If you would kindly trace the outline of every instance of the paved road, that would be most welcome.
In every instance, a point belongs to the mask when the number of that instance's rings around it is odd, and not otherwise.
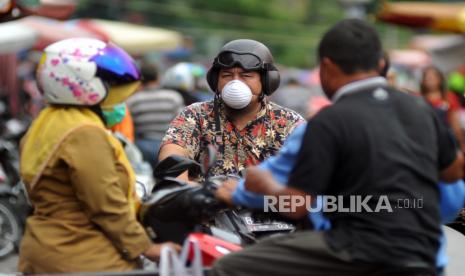
[[[18,271],[17,270],[17,265],[18,257],[15,253],[15,255],[11,255],[7,257],[4,259],[0,259],[0,275],[4,273],[9,273]]]

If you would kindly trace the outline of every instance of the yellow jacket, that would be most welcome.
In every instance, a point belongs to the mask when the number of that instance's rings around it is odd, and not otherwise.
[[[87,108],[60,107],[46,107],[31,126],[22,142],[20,167],[22,178],[26,185],[30,199],[34,207],[34,214],[28,218],[20,249],[19,271],[30,273],[49,273],[130,270],[136,268],[136,258],[149,247],[150,241],[142,226],[137,222],[134,209],[134,175],[120,143],[110,135],[97,115]]]

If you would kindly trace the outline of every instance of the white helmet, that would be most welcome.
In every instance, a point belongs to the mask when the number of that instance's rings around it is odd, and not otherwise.
[[[125,51],[113,44],[90,38],[71,38],[54,43],[45,48],[37,70],[37,77],[39,86],[47,102],[54,104],[85,106],[92,106],[106,101],[113,96],[112,103],[123,101],[136,90],[140,79],[140,74],[133,60]]]
[[[199,65],[191,63],[182,62],[177,64],[170,68],[166,71],[162,81],[162,85],[167,88],[189,92],[195,91],[196,87],[196,79],[203,77],[205,75],[205,71],[203,67]]]

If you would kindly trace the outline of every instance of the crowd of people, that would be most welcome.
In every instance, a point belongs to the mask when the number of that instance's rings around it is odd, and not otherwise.
[[[135,143],[151,166],[172,155],[180,155],[201,163],[208,145],[215,145],[218,160],[208,172],[213,175],[238,175],[243,178],[228,178],[216,192],[216,198],[232,206],[263,209],[264,196],[310,196],[312,203],[320,196],[371,196],[366,204],[374,209],[384,195],[392,205],[400,199],[423,199],[423,208],[405,208],[376,212],[310,212],[302,205],[293,212],[280,214],[306,226],[294,233],[266,239],[220,259],[213,266],[211,275],[369,275],[391,271],[395,275],[436,275],[442,273],[445,264],[438,261],[443,246],[441,224],[446,223],[444,201],[454,202],[457,206],[447,212],[457,214],[464,205],[464,165],[465,137],[461,114],[465,84],[459,81],[460,75],[449,79],[436,67],[425,68],[416,93],[388,84],[389,59],[374,28],[361,19],[345,19],[332,26],[321,39],[317,52],[321,87],[304,87],[295,76],[287,76],[285,85],[280,84],[282,75],[268,47],[259,41],[244,39],[231,40],[220,49],[207,70],[198,64],[181,62],[161,73],[155,64],[145,60],[138,63],[118,46],[93,39],[70,39],[54,43],[46,48],[38,66],[36,79],[46,105],[32,123],[21,144],[21,172],[34,212],[28,219],[20,250],[19,271],[26,273],[125,271],[140,268],[140,255],[157,262],[163,245],[179,249],[179,245],[170,242],[159,244],[152,242],[137,218],[140,200],[134,192],[135,176],[121,144],[108,130],[122,133]],[[454,198],[439,199],[444,187],[457,189]],[[193,183],[187,172],[178,178]]]

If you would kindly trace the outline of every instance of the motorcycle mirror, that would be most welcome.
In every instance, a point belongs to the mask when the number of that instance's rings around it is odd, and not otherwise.
[[[207,149],[205,150],[207,151],[205,155],[204,154],[204,158],[202,161],[202,172],[204,176],[208,176],[209,171],[217,161],[216,155],[217,151],[215,147],[212,145],[208,145]]]

